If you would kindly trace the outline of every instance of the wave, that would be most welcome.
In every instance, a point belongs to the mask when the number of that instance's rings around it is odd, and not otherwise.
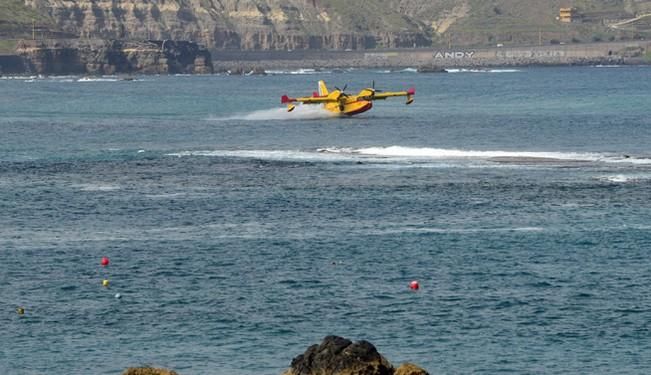
[[[215,150],[211,151],[183,151],[175,153],[169,153],[168,156],[184,157],[189,156],[203,156],[226,157],[246,158],[253,159],[279,161],[305,161],[316,162],[320,161],[324,162],[329,161],[354,161],[356,158],[347,155],[329,154],[324,154],[317,152],[294,150]]]
[[[86,183],[82,184],[77,184],[72,186],[80,190],[80,191],[91,192],[108,192],[113,191],[120,190],[120,186],[112,184],[92,183]]]
[[[643,164],[651,164],[651,158],[641,157],[633,157],[629,155],[618,154],[598,153],[556,152],[524,151],[487,151],[452,149],[430,148],[420,148],[395,146],[387,147],[372,147],[355,149],[347,148],[333,148],[323,149],[327,152],[340,153],[349,153],[372,156],[414,159],[447,160],[471,159],[504,162],[518,162],[527,163],[563,161],[568,162],[597,162]]]
[[[512,164],[533,165],[547,165],[575,163],[623,163],[651,165],[651,158],[603,153],[517,151],[485,151],[435,148],[421,148],[397,146],[387,147],[369,147],[363,148],[341,147],[333,147],[319,148],[315,150],[225,150],[203,151],[185,151],[167,154],[173,156],[215,156],[249,158],[273,160],[303,160],[328,162],[333,161],[346,161],[388,164],[392,163],[416,165],[421,165],[434,162],[438,166],[445,166],[447,162],[453,162],[454,165],[471,162],[490,163],[494,165]]]
[[[300,69],[288,70],[265,70],[265,73],[271,75],[304,75],[325,74],[329,74],[333,71],[325,70],[321,70],[305,68]]]
[[[16,76],[0,76],[0,80],[32,80],[37,79],[42,77],[36,76],[24,76],[18,75]]]
[[[599,154],[589,154],[550,152],[493,151],[486,151],[432,148],[420,148],[396,146],[390,146],[388,147],[372,147],[356,149],[351,151],[358,154],[379,156],[398,157],[425,158],[432,159],[482,159],[505,158],[535,158],[546,159],[569,160],[596,160]],[[332,149],[331,152],[338,152],[337,149]],[[342,149],[343,153],[350,149]]]
[[[116,78],[93,78],[83,77],[79,79],[78,78],[77,82],[116,82],[119,80]]]
[[[57,83],[84,82],[105,82],[128,81],[136,81],[138,80],[130,78],[128,79],[123,78],[121,79],[115,76],[87,77],[82,77],[71,75],[53,76],[49,76],[40,75],[36,76],[14,76],[0,77],[0,79],[9,80],[21,80],[28,83],[38,82]]]
[[[521,70],[517,69],[471,69],[461,68],[459,69],[447,69],[445,70],[449,73],[512,73],[521,72]]]
[[[615,174],[617,175],[612,175],[600,176],[596,178],[599,180],[615,183],[632,183],[651,180],[651,174]]]
[[[288,112],[285,107],[274,108],[261,110],[224,117],[209,117],[208,121],[214,121],[241,120],[248,121],[291,120],[309,120],[324,119],[338,117],[338,114],[328,111],[319,105],[297,105],[292,112]]]

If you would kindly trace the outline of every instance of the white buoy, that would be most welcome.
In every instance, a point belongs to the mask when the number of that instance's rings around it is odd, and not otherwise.
[[[120,299],[121,298],[121,294],[120,293],[116,293],[114,297],[117,299]]]

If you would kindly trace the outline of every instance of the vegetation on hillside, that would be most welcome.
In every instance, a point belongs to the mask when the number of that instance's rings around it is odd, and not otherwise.
[[[31,8],[26,6],[22,0],[0,0],[0,38],[4,39],[28,37],[32,32],[33,25],[50,25],[50,21],[39,12]]]

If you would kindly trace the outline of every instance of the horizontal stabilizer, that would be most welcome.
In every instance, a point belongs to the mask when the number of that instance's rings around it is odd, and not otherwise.
[[[296,101],[296,99],[288,97],[287,95],[283,95],[281,98],[281,104],[285,104],[290,103]]]

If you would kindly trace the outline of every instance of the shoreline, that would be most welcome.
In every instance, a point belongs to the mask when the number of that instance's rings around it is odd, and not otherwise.
[[[398,50],[358,51],[309,51],[275,52],[251,52],[211,51],[213,68],[217,72],[237,69],[247,71],[277,69],[344,69],[348,68],[387,69],[422,68],[432,71],[456,68],[477,68],[565,66],[616,65],[651,65],[651,42],[636,41],[629,42],[557,45],[518,47],[504,47],[468,49],[438,49],[434,48]]]
[[[309,69],[383,69],[392,70],[410,68],[418,69],[424,73],[442,72],[446,69],[472,69],[561,66],[636,65],[651,65],[651,42],[645,41],[513,47],[443,49],[429,48],[384,50],[340,51],[306,50],[302,51],[229,51],[217,50],[209,51],[195,43],[184,41],[152,41],[130,42],[96,40],[92,41],[24,41],[20,43],[15,55],[0,55],[0,75],[68,75],[72,74],[89,75],[134,74],[205,74],[216,73],[247,74],[263,74],[267,71]]]

